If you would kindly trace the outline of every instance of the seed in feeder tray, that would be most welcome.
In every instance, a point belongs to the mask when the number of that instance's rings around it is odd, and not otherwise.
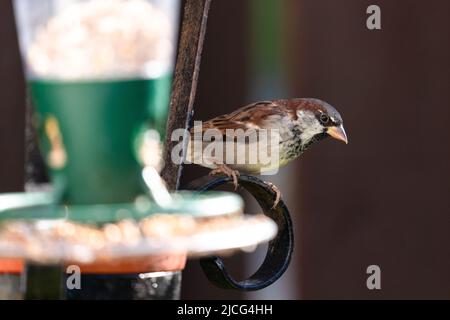
[[[192,236],[198,236],[231,229],[244,227],[268,219],[262,215],[249,218],[245,218],[239,214],[221,217],[197,218],[180,214],[156,214],[143,219],[139,223],[133,220],[124,220],[114,223],[107,224],[102,227],[65,221],[56,221],[43,225],[38,222],[18,221],[5,223],[0,226],[0,248],[20,248],[22,254],[32,260],[41,262],[56,261],[80,261],[85,262],[91,259],[106,261],[112,258],[110,249],[116,246],[126,245],[131,251],[144,240],[150,240],[145,243],[160,243],[172,244],[175,239],[183,238],[187,239]]]
[[[197,225],[196,221],[193,217],[180,215],[173,215],[175,214],[167,215],[162,214],[160,215],[155,215],[151,217],[143,219],[140,223],[140,228],[142,232],[145,237],[156,237],[165,238],[177,236],[185,236],[194,233],[196,229]]]
[[[138,241],[142,239],[141,233],[139,229],[137,224],[134,221],[130,220],[124,220],[117,223],[117,225],[121,232],[122,237],[122,241],[126,243],[127,244],[134,244],[138,242]]]
[[[103,227],[103,231],[105,235],[106,240],[111,242],[114,243],[118,243],[121,241],[122,237],[120,228],[115,224],[109,223],[111,224],[107,224]]]
[[[105,240],[103,235],[100,230],[95,230],[88,234],[88,242],[91,248],[98,250],[105,246]]]
[[[38,32],[36,37],[28,52],[28,62],[31,69],[38,77],[75,78],[94,78],[135,76],[147,73],[166,72],[172,58],[173,47],[171,26],[166,15],[146,0],[90,0],[70,5],[50,19]]]
[[[77,227],[73,224],[59,224],[56,228],[56,232],[58,236],[70,238],[78,236],[76,228]]]

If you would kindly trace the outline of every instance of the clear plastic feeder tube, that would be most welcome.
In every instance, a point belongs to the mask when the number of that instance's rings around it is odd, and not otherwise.
[[[179,26],[179,0],[13,0],[20,46],[34,110],[40,141],[39,146],[53,182],[59,182],[64,192],[64,202],[72,204],[113,203],[132,201],[140,194],[145,192],[141,177],[143,157],[159,156],[158,150],[146,149],[138,142],[142,132],[153,132],[155,136],[164,137],[177,42],[177,33]]]
[[[154,78],[172,71],[173,68],[179,17],[179,0],[15,0],[14,5],[21,51],[28,78],[73,79],[143,78]]]

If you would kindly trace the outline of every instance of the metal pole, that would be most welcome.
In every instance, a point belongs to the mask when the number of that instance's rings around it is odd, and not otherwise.
[[[189,129],[192,116],[200,67],[201,57],[207,24],[207,19],[211,0],[186,0],[185,5],[176,65],[167,125],[167,132],[164,157],[165,167],[162,172],[162,176],[170,189],[178,189],[183,167],[182,165],[174,164],[171,159],[171,151],[178,141],[171,141],[171,133],[176,129],[182,128]],[[183,149],[185,152],[187,145],[187,140],[185,140]]]

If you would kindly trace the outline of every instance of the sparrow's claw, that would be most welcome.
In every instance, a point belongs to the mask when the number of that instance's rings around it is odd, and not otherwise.
[[[223,164],[216,165],[218,166],[210,172],[210,175],[218,175],[222,174],[232,178],[234,186],[235,186],[235,190],[237,190],[239,184],[238,183],[238,178],[240,175],[239,171],[235,170],[234,170]]]
[[[276,194],[276,197],[274,202],[272,208],[273,209],[277,206],[281,198],[281,193],[277,186],[270,182],[266,182],[270,187]]]

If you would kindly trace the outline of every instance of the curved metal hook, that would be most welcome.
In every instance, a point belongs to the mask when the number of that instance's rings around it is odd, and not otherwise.
[[[292,223],[288,209],[281,199],[275,208],[272,208],[276,195],[270,184],[259,179],[253,176],[245,175],[239,176],[239,185],[248,191],[257,201],[261,207],[265,215],[269,217],[275,221],[278,227],[278,233],[276,237],[268,243],[268,248],[265,259],[260,267],[252,276],[245,280],[241,281],[236,281],[227,271],[221,258],[215,256],[200,259],[200,263],[203,270],[209,280],[218,287],[226,289],[233,289],[243,291],[252,291],[262,289],[270,285],[280,278],[289,266],[293,250],[294,242]],[[232,179],[228,177],[217,177],[205,176],[190,183],[188,189],[192,190],[205,191],[213,189],[224,184],[231,183]]]

